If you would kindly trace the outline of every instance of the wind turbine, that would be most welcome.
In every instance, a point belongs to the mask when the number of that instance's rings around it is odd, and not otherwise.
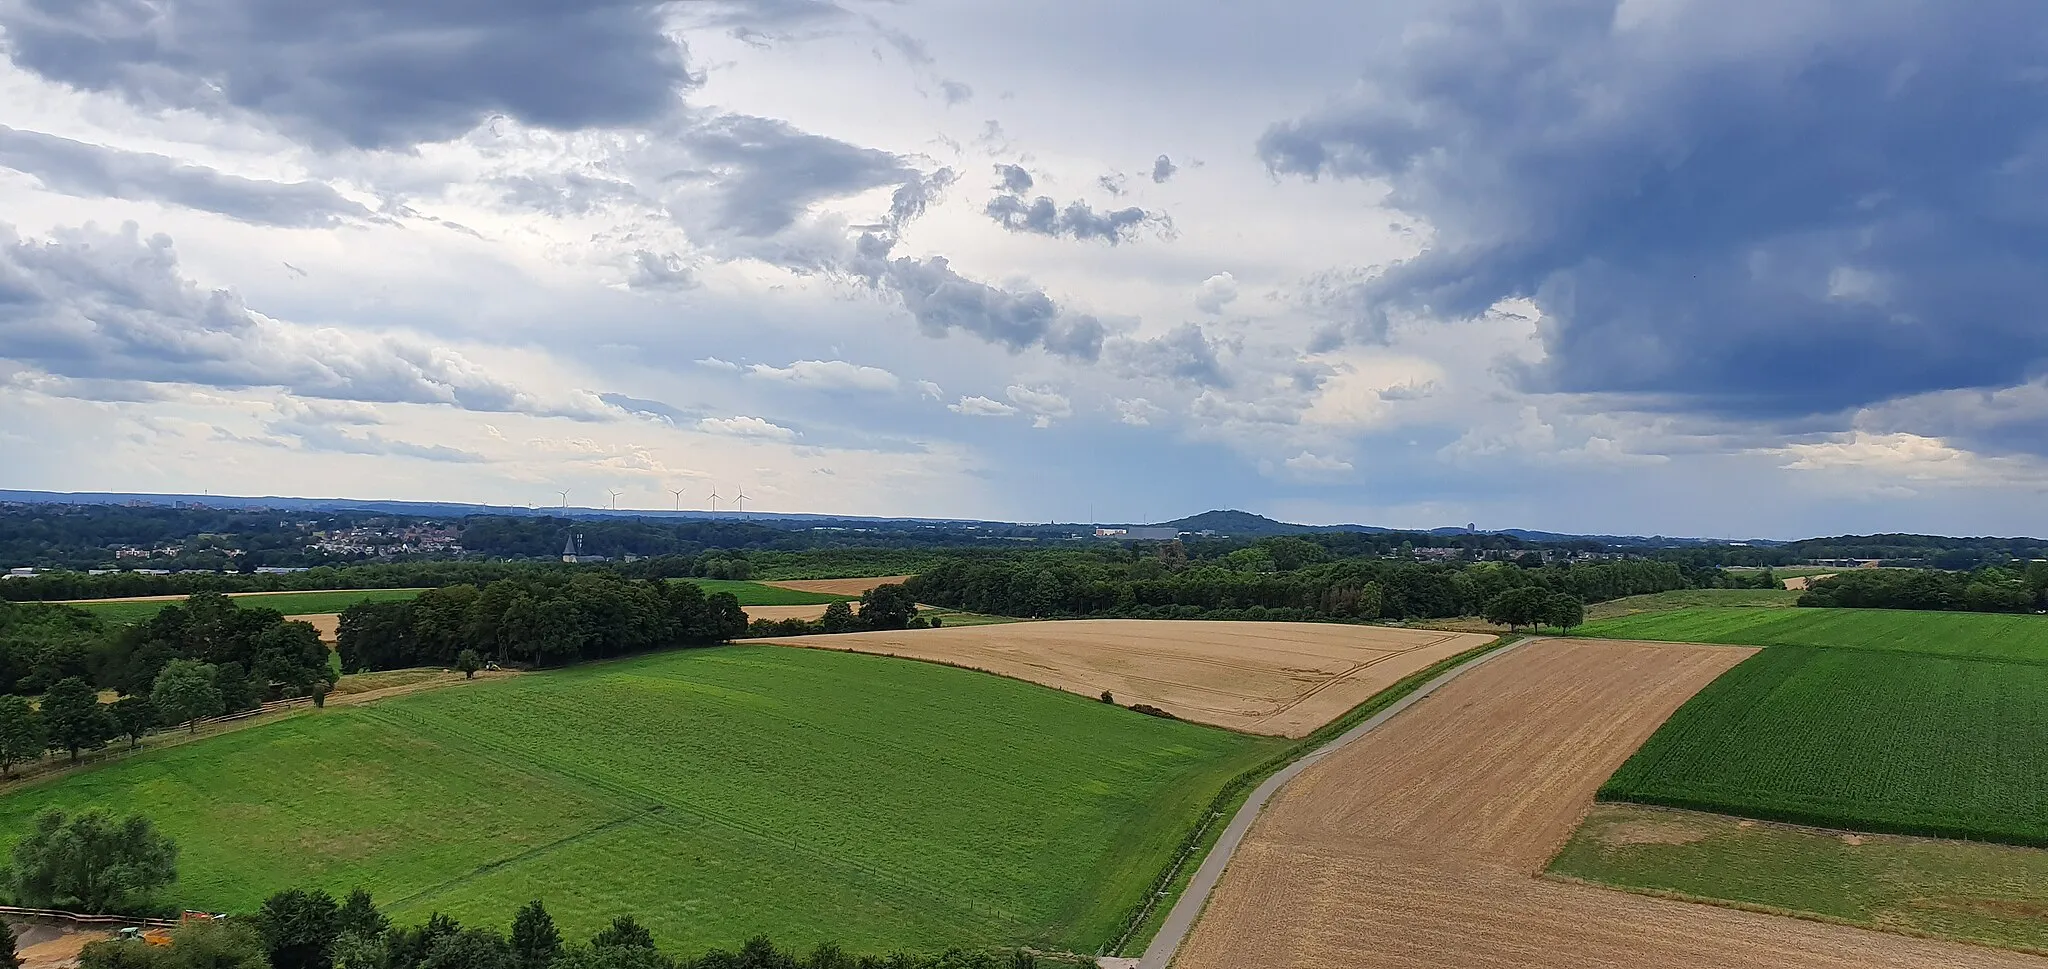
[[[614,489],[606,489],[611,497],[611,508],[616,511],[618,507],[618,500],[622,493]]]
[[[711,507],[711,512],[715,515],[717,511],[718,502],[720,498],[714,487],[709,496]]]
[[[680,498],[684,489],[669,489],[675,497],[675,509],[678,513],[680,510]]]
[[[735,500],[739,513],[744,517],[745,513],[744,504],[748,497],[744,493],[743,485],[739,490]]]
[[[566,499],[569,492],[568,490],[561,490],[557,492],[561,499],[561,507],[566,510]]]

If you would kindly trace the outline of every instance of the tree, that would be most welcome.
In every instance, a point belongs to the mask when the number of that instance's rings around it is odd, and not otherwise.
[[[291,621],[271,626],[256,637],[252,669],[257,687],[266,687],[272,683],[284,684],[291,696],[308,694],[318,682],[332,682],[328,648],[314,627],[305,622]]]
[[[652,949],[656,947],[650,932],[631,915],[621,915],[614,918],[610,924],[592,937],[591,944],[594,948],[619,947]]]
[[[13,765],[41,755],[47,747],[48,738],[41,716],[25,698],[17,696],[0,696],[0,773],[11,777]]]
[[[20,969],[21,962],[17,949],[17,938],[10,924],[0,919],[0,969]]]
[[[329,969],[332,963],[332,947],[340,931],[339,906],[327,892],[290,889],[273,894],[265,900],[255,919],[273,969]]]
[[[389,919],[380,912],[368,890],[359,887],[352,890],[337,912],[339,933],[352,934],[366,937],[381,936],[390,929]]]
[[[418,965],[418,969],[512,969],[515,965],[512,950],[504,938],[493,930],[470,928],[444,938],[433,945]]]
[[[1546,598],[1543,621],[1566,632],[1584,623],[1585,619],[1585,606],[1578,598],[1567,593],[1552,593]]]
[[[214,682],[224,713],[234,713],[253,708],[259,704],[255,687],[243,666],[234,662],[216,664],[214,671]]]
[[[212,667],[192,660],[179,659],[169,662],[158,675],[151,690],[151,701],[166,723],[186,723],[190,732],[196,732],[196,724],[199,719],[220,715],[223,705]]]
[[[463,673],[466,679],[473,678],[475,672],[482,668],[483,663],[480,655],[473,649],[464,648],[457,656],[455,665],[458,670]]]
[[[1494,597],[1484,606],[1484,618],[1489,622],[1508,626],[1511,630],[1535,624],[1543,618],[1549,594],[1540,587],[1527,586],[1507,590]]]
[[[165,951],[163,969],[266,969],[264,941],[257,928],[242,920],[211,921],[201,920],[186,923],[172,931],[171,946]]]
[[[905,629],[916,614],[916,604],[914,598],[903,585],[891,583],[877,586],[866,591],[860,598],[859,620],[865,628],[879,630]]]
[[[118,735],[126,737],[129,741],[131,750],[138,747],[141,737],[157,726],[156,710],[149,698],[141,696],[124,696],[114,702],[109,709]]]
[[[821,619],[821,625],[824,632],[830,634],[846,633],[856,631],[861,628],[860,620],[856,617],[848,603],[842,601],[829,603]]]
[[[12,872],[16,901],[29,907],[60,908],[94,914],[128,913],[145,909],[152,894],[176,879],[177,844],[157,832],[150,820],[140,815],[118,819],[103,809],[92,809],[70,816],[51,808],[36,816],[31,831],[14,846]]]
[[[551,917],[538,898],[521,908],[514,920],[510,939],[513,951],[522,969],[544,969],[557,958],[562,948],[562,939]]]
[[[97,692],[81,678],[68,677],[53,684],[41,703],[41,715],[47,729],[50,744],[53,748],[67,750],[74,763],[82,750],[97,749],[106,745],[116,733],[113,718],[99,701]]]

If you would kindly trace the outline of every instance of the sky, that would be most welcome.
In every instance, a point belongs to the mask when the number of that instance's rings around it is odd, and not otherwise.
[[[0,487],[706,509],[744,495],[757,511],[1143,523],[1224,507],[1306,522],[1773,538],[1878,531],[2048,533],[2048,12],[2038,0],[1309,0],[1279,4],[1043,1],[1026,9],[954,2],[838,0],[0,0]]]

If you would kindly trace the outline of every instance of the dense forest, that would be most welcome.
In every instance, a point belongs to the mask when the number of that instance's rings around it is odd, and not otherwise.
[[[352,671],[459,665],[468,651],[478,660],[552,666],[675,645],[714,644],[746,634],[747,616],[732,594],[705,595],[695,584],[629,579],[598,570],[575,574],[537,573],[476,585],[463,584],[430,590],[411,600],[360,602],[340,613],[338,647],[343,669]]]
[[[2048,610],[2048,561],[2035,561],[2022,568],[1981,567],[1969,573],[1929,570],[1865,569],[1845,572],[1813,582],[1799,600],[1800,606],[1992,612],[2031,612]]]
[[[1672,563],[1644,561],[1542,565],[1539,557],[1525,563],[1430,564],[1375,558],[1339,558],[1319,535],[1316,540],[1294,537],[1266,539],[1212,558],[1195,558],[1178,542],[1111,553],[1040,553],[943,564],[905,583],[917,601],[972,611],[1024,617],[1101,617],[1308,620],[1418,619],[1478,615],[1503,592],[1524,586],[1570,595],[1583,603],[1722,582],[1721,572],[1691,574]]]

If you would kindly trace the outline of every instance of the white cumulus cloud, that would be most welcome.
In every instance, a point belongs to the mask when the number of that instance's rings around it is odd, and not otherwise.
[[[757,363],[747,370],[750,377],[778,380],[793,384],[831,390],[853,390],[883,392],[896,390],[900,382],[893,373],[879,368],[855,365],[844,361],[802,360],[780,368]]]
[[[969,416],[996,417],[1010,416],[1019,412],[1017,407],[982,396],[962,396],[957,403],[950,405],[948,409],[956,413]]]
[[[697,428],[707,432],[727,436],[784,441],[794,440],[798,436],[798,432],[758,417],[746,416],[737,416],[729,418],[704,418],[698,421]]]

